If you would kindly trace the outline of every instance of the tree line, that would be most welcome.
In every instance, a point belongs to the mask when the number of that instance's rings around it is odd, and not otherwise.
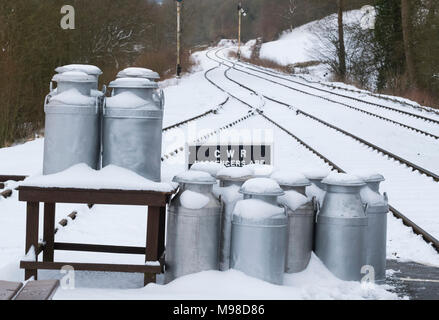
[[[0,1],[0,146],[8,145],[20,139],[29,137],[44,126],[43,100],[49,89],[49,82],[57,66],[72,63],[96,64],[105,72],[100,81],[105,84],[112,80],[120,69],[129,66],[141,66],[156,69],[164,78],[175,74],[176,18],[175,0],[163,0],[159,2],[152,0],[16,0]],[[366,37],[369,45],[374,51],[374,60],[369,63],[377,66],[379,90],[392,90],[402,83],[405,88],[414,88],[430,93],[438,89],[439,74],[437,30],[438,22],[438,0],[344,0],[342,10],[356,9],[366,4],[376,4],[378,13],[377,26],[372,36]],[[339,8],[338,0],[184,0],[182,18],[183,66],[190,67],[189,51],[200,45],[211,45],[222,38],[237,38],[237,5],[240,1],[248,13],[243,22],[243,41],[260,38],[264,41],[274,40],[284,31],[337,12]],[[60,26],[61,15],[60,10],[67,3],[75,8],[76,30],[63,30]],[[404,11],[404,3],[409,3],[408,10]]]

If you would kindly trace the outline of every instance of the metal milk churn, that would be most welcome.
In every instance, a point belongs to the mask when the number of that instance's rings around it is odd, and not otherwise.
[[[87,96],[91,96],[91,92],[93,88],[97,86],[97,81],[95,75],[90,75],[84,72],[80,71],[68,71],[66,72],[57,74],[52,78],[50,86],[50,90],[52,95],[61,93],[69,90],[74,89],[78,91],[83,95]],[[55,90],[53,88],[53,83],[56,82],[57,86]]]
[[[174,182],[180,183],[180,189],[177,195],[173,198],[168,211],[167,231],[166,254],[166,266],[165,281],[168,283],[179,277],[193,273],[209,270],[219,270],[219,246],[220,226],[221,204],[212,193],[212,186],[216,183],[216,179],[206,172],[189,171],[175,177]]]
[[[58,90],[56,95],[50,94],[46,97],[44,106],[45,114],[45,130],[43,174],[47,175],[56,173],[67,169],[76,164],[84,163],[94,169],[98,169],[99,152],[100,146],[99,139],[99,103],[98,98],[90,96],[90,91],[91,85],[94,81],[93,77],[81,72],[65,72],[67,73],[58,74],[53,77],[53,81],[58,82],[58,89],[63,86],[63,90]]]
[[[230,253],[232,230],[232,225],[233,211],[237,201],[242,200],[243,196],[239,191],[244,182],[251,178],[252,171],[246,168],[232,167],[222,169],[218,172],[216,177],[220,182],[220,197],[223,204],[221,219],[220,253],[220,270],[225,271],[230,269]]]
[[[285,192],[284,196],[279,197],[278,202],[287,208],[288,224],[288,237],[286,261],[286,267],[285,271],[288,273],[296,273],[305,270],[309,263],[312,253],[314,237],[315,205],[314,203],[315,199],[309,199],[306,195],[305,188],[311,185],[311,182],[303,175],[299,173],[294,173],[278,171],[271,176],[272,179],[276,180]]]
[[[126,78],[120,78],[110,83],[110,88],[121,90],[107,100],[103,110],[103,150],[102,163],[104,167],[111,164],[131,170],[150,180],[161,181],[161,161],[162,139],[163,110],[164,100],[163,96],[158,97],[156,91],[158,84],[146,79]]]
[[[362,279],[361,268],[366,265],[366,231],[368,222],[366,214],[366,206],[362,203],[360,195],[360,189],[365,185],[364,181],[359,178],[345,174],[332,173],[322,181],[326,188],[326,195],[320,211],[317,216],[316,237],[316,254],[331,272],[340,279],[348,281],[358,281]]]
[[[245,200],[239,200],[235,206],[232,223],[231,262],[230,267],[234,269],[239,270],[253,277],[276,284],[282,284],[285,267],[285,263],[287,242],[287,229],[288,221],[285,208],[277,204],[278,197],[284,195],[283,191],[277,183],[273,180],[265,178],[258,178],[249,180],[242,186],[240,191],[244,196]]]
[[[364,174],[360,176],[365,181],[367,185],[361,189],[360,193],[363,204],[367,204],[367,209],[368,225],[366,235],[366,243],[367,249],[366,260],[366,264],[372,266],[374,269],[376,280],[381,281],[385,280],[386,274],[386,256],[387,234],[387,215],[389,211],[388,197],[385,192],[382,196],[379,190],[381,182],[385,181],[384,177],[379,174]]]

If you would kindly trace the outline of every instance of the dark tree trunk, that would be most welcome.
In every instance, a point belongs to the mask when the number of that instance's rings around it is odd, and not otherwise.
[[[409,86],[413,86],[416,87],[416,69],[414,61],[412,49],[411,26],[411,19],[410,0],[401,0],[401,6],[402,26],[404,43],[404,47],[406,62],[406,70],[409,81]]]
[[[346,78],[346,53],[344,39],[343,13],[344,5],[344,1],[342,0],[337,0],[338,4],[338,23],[339,45],[338,53],[339,59],[339,76],[343,82]]]

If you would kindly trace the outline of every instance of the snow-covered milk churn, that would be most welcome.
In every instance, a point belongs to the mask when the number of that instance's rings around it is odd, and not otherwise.
[[[76,64],[69,64],[71,65],[67,65],[56,68],[55,71],[60,74],[62,73],[69,72],[83,72],[89,75],[94,77],[95,79],[91,87],[92,90],[98,90],[98,86],[99,76],[103,73],[100,68],[97,67],[92,65]],[[63,91],[63,84],[61,84],[61,86],[60,90]]]
[[[218,199],[213,195],[212,190],[213,185],[216,184],[216,179],[206,172],[192,171],[188,171],[175,177],[174,182],[180,183],[180,189],[177,195],[173,198],[168,211],[167,231],[166,254],[166,264],[165,281],[168,283],[179,277],[186,275],[203,271],[219,269],[219,247],[220,225],[221,205]]]
[[[368,218],[368,225],[366,235],[366,245],[367,249],[366,260],[366,264],[374,267],[375,279],[379,281],[385,280],[386,274],[386,258],[387,224],[387,215],[389,211],[388,197],[386,193],[382,195],[379,190],[381,182],[385,180],[383,176],[379,174],[372,173],[370,174],[361,174],[360,176],[365,181],[367,185],[361,189],[360,193],[363,204],[367,204],[367,209],[366,213]]]
[[[316,197],[316,200],[322,205],[325,194],[325,185],[321,183],[323,179],[327,177],[330,173],[330,171],[325,169],[309,169],[302,172],[305,176],[312,184],[306,188],[306,195],[310,198]]]
[[[223,207],[221,218],[220,256],[220,270],[225,271],[230,269],[230,253],[232,230],[232,224],[233,212],[237,201],[242,200],[243,196],[239,191],[244,182],[251,178],[252,172],[249,168],[230,167],[222,169],[218,172],[216,177],[220,182],[220,194]]]
[[[244,199],[237,202],[234,209],[232,225],[231,262],[230,267],[234,269],[239,270],[249,275],[274,284],[282,284],[285,267],[285,263],[287,242],[287,229],[288,221],[285,207],[278,205],[278,197],[284,195],[284,191],[280,187],[275,181],[267,178],[257,178],[248,180],[241,188],[240,192],[244,195]]]
[[[270,178],[276,180],[285,192],[284,196],[279,197],[278,202],[287,208],[288,224],[288,236],[286,262],[286,267],[285,269],[287,273],[295,273],[303,271],[308,265],[311,258],[314,238],[315,198],[310,199],[306,196],[305,191],[306,187],[310,186],[311,182],[302,174],[298,173],[277,171]]]
[[[342,280],[353,281],[359,281],[362,277],[361,270],[366,264],[366,230],[368,222],[366,214],[366,206],[362,203],[360,195],[360,189],[366,184],[363,180],[357,177],[345,174],[332,173],[321,182],[326,186],[326,195],[322,206],[317,216],[316,235],[316,254],[333,274]]]
[[[98,165],[100,144],[99,137],[99,98],[91,96],[91,89],[95,83],[95,77],[79,71],[70,71],[53,76],[52,81],[57,83],[57,88],[49,93],[45,100],[44,111],[45,109],[45,127],[44,158],[43,173],[47,175],[63,171],[76,164],[85,163],[93,169],[97,169]]]
[[[131,170],[148,179],[155,181],[161,181],[161,165],[162,133],[164,98],[163,94],[157,92],[158,84],[152,81],[142,78],[119,78],[110,83],[109,87],[114,89],[113,96],[106,99],[103,114],[103,167],[112,164]]]

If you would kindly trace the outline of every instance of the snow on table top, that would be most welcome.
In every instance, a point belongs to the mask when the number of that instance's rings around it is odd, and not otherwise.
[[[273,195],[280,195],[284,194],[283,190],[275,180],[267,178],[254,178],[245,182],[241,188],[241,192],[247,194]]]
[[[224,168],[224,165],[220,163],[214,162],[198,162],[194,164],[193,164],[191,168],[191,171],[201,171],[206,172],[213,176],[216,176],[218,172]]]
[[[81,189],[100,190],[104,189],[121,190],[151,191],[164,192],[172,192],[177,188],[176,184],[170,183],[160,183],[151,181],[129,170],[112,165],[107,166],[101,170],[96,170],[92,169],[85,164],[78,164],[62,172],[50,175],[43,176],[43,175],[31,177],[20,184],[20,186],[47,188],[68,188]]]
[[[282,170],[277,170],[271,175],[271,179],[277,181],[279,185],[284,186],[309,186],[311,183],[304,175],[298,172]]]

